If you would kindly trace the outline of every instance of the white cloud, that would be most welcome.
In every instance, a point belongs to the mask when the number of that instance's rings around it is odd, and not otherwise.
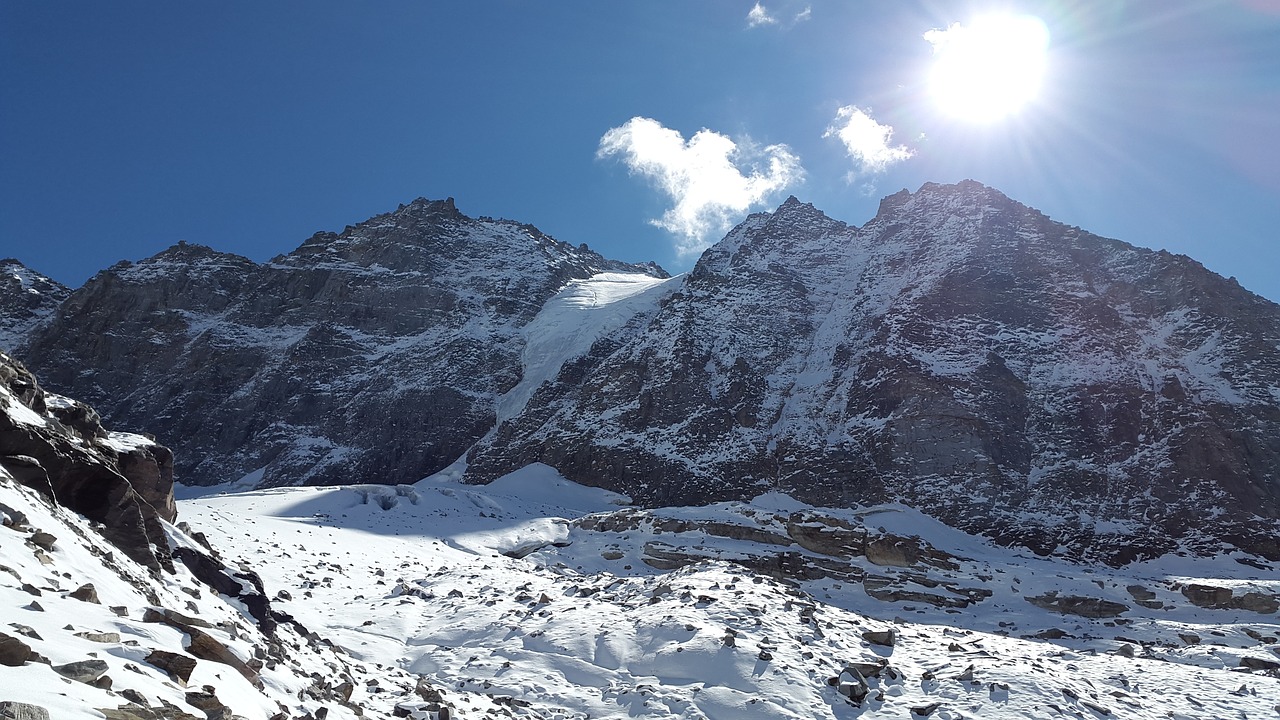
[[[845,146],[858,171],[863,174],[883,172],[889,167],[913,156],[913,151],[903,145],[891,146],[893,130],[892,126],[879,124],[863,109],[851,105],[840,108],[836,117],[822,137],[837,137]]]
[[[777,19],[770,15],[760,2],[756,2],[752,9],[749,12],[747,17],[748,27],[758,27],[764,25],[770,25],[777,24]]]
[[[803,22],[811,19],[812,14],[812,10],[811,6],[806,6],[803,10],[796,14],[793,20],[793,24]]]
[[[804,172],[797,157],[783,144],[759,148],[748,142],[736,143],[728,137],[707,129],[698,130],[687,142],[679,132],[649,118],[635,117],[621,126],[608,130],[600,140],[597,157],[620,156],[632,172],[648,178],[671,199],[673,206],[651,223],[678,236],[675,250],[683,257],[709,247],[712,235],[724,232],[743,213],[778,191],[802,179]]]

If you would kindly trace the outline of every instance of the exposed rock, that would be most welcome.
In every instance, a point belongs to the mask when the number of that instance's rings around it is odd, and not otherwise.
[[[880,631],[866,631],[862,632],[863,639],[874,645],[893,647],[896,642],[896,631],[891,629]]]
[[[134,560],[154,570],[173,569],[159,515],[153,505],[135,491],[110,443],[120,444],[119,438],[127,437],[136,454],[165,455],[169,452],[140,436],[113,436],[100,426],[96,413],[81,403],[45,392],[26,368],[10,356],[0,353],[0,396],[0,403],[18,403],[24,410],[26,421],[20,422],[10,412],[0,412],[0,446],[6,449],[0,465],[21,483],[36,490],[57,503],[100,524],[102,536]]]
[[[1185,586],[1181,589],[1181,593],[1193,604],[1199,607],[1225,609],[1230,607],[1233,594],[1232,589],[1192,583]]]
[[[92,684],[106,673],[109,668],[106,662],[98,659],[89,659],[91,660],[79,661],[51,667],[59,674],[70,679],[87,684]]]
[[[145,661],[169,674],[171,678],[185,685],[196,665],[197,660],[187,655],[157,649],[150,652]]]
[[[1126,589],[1129,594],[1137,601],[1148,601],[1153,600],[1157,597],[1156,593],[1140,585],[1129,585]]]
[[[1239,667],[1257,670],[1280,670],[1280,662],[1261,658],[1245,656],[1240,658]]]
[[[836,681],[837,692],[853,704],[861,706],[862,702],[869,693],[870,689],[861,672],[855,666],[846,666]]]
[[[1079,596],[1059,596],[1056,591],[1039,596],[1030,596],[1024,597],[1027,601],[1038,607],[1056,612],[1097,619],[1115,617],[1129,610],[1128,606],[1121,603],[1102,599]]]
[[[260,577],[252,571],[234,571],[213,556],[199,552],[189,547],[181,547],[174,550],[173,556],[182,562],[196,578],[212,587],[222,595],[235,599],[244,604],[264,634],[271,636],[278,624],[277,615],[272,609]],[[191,619],[179,617],[179,621],[191,625]]]
[[[71,293],[70,289],[11,258],[0,260],[0,351],[11,352],[19,345],[24,343],[34,329],[49,321],[59,306]]]
[[[175,706],[162,700],[164,707],[156,709],[144,707],[135,703],[131,703],[114,708],[97,708],[98,712],[104,714],[107,720],[208,720],[208,718],[201,718],[181,710]]]
[[[68,597],[85,602],[96,604],[100,604],[96,589],[92,583],[88,583],[81,586],[68,594]]]
[[[51,720],[48,710],[40,706],[12,701],[0,701],[0,720]]]
[[[190,637],[187,651],[199,658],[221,663],[231,667],[256,686],[261,683],[257,672],[252,669],[233,652],[223,644],[208,634],[194,628],[185,628]]]
[[[75,633],[76,636],[95,642],[102,643],[118,643],[122,640],[120,634],[116,632],[86,632]]]
[[[845,506],[900,500],[960,528],[1032,550],[1121,564],[1170,552],[1181,544],[1213,554],[1222,542],[1274,560],[1280,553],[1280,421],[1271,388],[1280,386],[1280,308],[1182,256],[1136,248],[1057,223],[991,189],[969,181],[948,186],[930,184],[882,203],[880,214],[861,228],[847,226],[792,198],[772,213],[752,215],[706,252],[676,290],[630,325],[601,340],[537,392],[521,414],[502,424],[468,453],[467,480],[486,482],[536,460],[550,465],[572,480],[620,491],[646,507],[750,498],[766,487],[812,504]],[[1215,369],[1204,372],[1199,352],[1214,347]],[[1099,525],[1133,530],[1098,533]]]
[[[41,531],[37,531],[29,538],[32,543],[46,551],[53,552],[57,538],[51,534]]]
[[[1275,614],[1280,607],[1280,599],[1275,596],[1256,592],[1247,592],[1241,597],[1233,598],[1232,607],[1251,611],[1263,614]]]
[[[19,667],[32,658],[33,651],[26,643],[16,638],[0,632],[0,665],[15,667]]]

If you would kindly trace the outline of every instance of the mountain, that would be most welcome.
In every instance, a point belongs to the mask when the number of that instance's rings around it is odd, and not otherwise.
[[[28,268],[17,259],[0,260],[0,350],[10,350],[25,341],[35,328],[47,322],[71,292],[69,288],[43,275]]]
[[[773,213],[752,215],[704,254],[684,281],[646,316],[598,341],[468,454],[468,479],[483,483],[535,460],[555,467],[571,479],[621,492],[649,506],[698,504],[779,491],[810,503],[846,507],[897,499],[958,527],[1038,550],[1099,558],[1115,564],[1181,550],[1211,554],[1234,547],[1277,560],[1280,551],[1280,307],[1208,271],[1188,257],[1141,249],[1058,223],[976,182],[890,195],[874,219],[858,229],[791,198]]]
[[[554,240],[528,224],[463,216],[452,201],[419,200],[338,233],[318,233],[293,252],[262,263],[183,242],[139,263],[123,262],[98,274],[64,301],[53,318],[34,331],[20,353],[49,386],[92,403],[118,427],[148,428],[176,451],[176,473],[185,484],[215,484],[248,476],[255,485],[354,482],[413,482],[456,460],[495,424],[496,399],[521,381],[522,329],[566,282],[607,272],[666,277],[657,265],[632,266]]]
[[[1239,551],[1280,560],[1280,308],[1183,256],[1141,249],[1056,222],[976,181],[895,193],[863,227],[849,226],[792,197],[773,212],[752,215],[704,254],[690,274],[669,280],[656,266],[625,265],[548,238],[526,224],[463,216],[450,201],[418,201],[339,233],[319,233],[293,252],[263,264],[183,243],[141,263],[116,265],[71,294],[19,351],[51,388],[92,401],[117,426],[148,429],[177,452],[175,474],[188,485],[242,480],[241,487],[358,482],[408,483],[452,465],[472,483],[486,483],[536,461],[577,482],[616,491],[647,507],[746,500],[775,490],[812,505],[846,507],[897,501],[1000,543],[1117,565],[1176,552],[1210,555]]]

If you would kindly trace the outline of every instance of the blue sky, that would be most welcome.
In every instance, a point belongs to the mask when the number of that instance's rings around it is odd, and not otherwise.
[[[1280,1],[994,3],[591,1],[559,2],[444,2],[0,3],[0,250],[73,287],[119,259],[141,260],[181,239],[262,260],[292,250],[316,230],[338,230],[417,197],[455,197],[463,213],[516,219],[623,260],[656,260],[675,272],[690,268],[700,248],[750,211],[773,208],[791,193],[843,221],[861,225],[874,215],[880,196],[931,181],[979,180],[1066,223],[1136,244],[1184,253],[1276,301],[1280,293]],[[926,83],[936,52],[924,34],[996,12],[1035,15],[1049,32],[1045,74],[1035,101],[1001,120],[976,124],[941,112]],[[857,117],[884,131],[881,153],[852,157],[839,131]]]

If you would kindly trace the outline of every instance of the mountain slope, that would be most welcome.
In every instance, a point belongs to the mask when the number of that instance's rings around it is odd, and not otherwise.
[[[469,454],[468,478],[481,483],[537,459],[574,480],[630,494],[645,505],[701,503],[779,490],[809,502],[844,505],[900,499],[951,524],[1046,553],[1059,551],[1120,563],[1188,547],[1207,554],[1232,545],[1274,559],[1280,552],[1280,308],[1180,256],[1136,248],[1057,223],[975,182],[891,195],[868,225],[851,228],[792,198],[773,213],[753,215],[707,252],[644,327],[629,327],[602,339]]]
[[[9,351],[25,341],[35,328],[48,321],[71,292],[69,288],[28,268],[19,261],[11,258],[0,261],[0,350]]]
[[[622,264],[547,237],[528,224],[463,216],[452,202],[420,200],[337,233],[318,233],[293,252],[264,264],[183,242],[138,264],[121,263],[97,275],[69,297],[52,320],[35,331],[21,353],[48,385],[93,403],[116,425],[148,429],[177,451],[177,475],[186,484],[207,484],[246,479],[255,485],[350,482],[413,482],[451,463],[494,426],[497,398],[521,380],[522,327],[568,282],[608,271],[665,278],[660,267]]]

